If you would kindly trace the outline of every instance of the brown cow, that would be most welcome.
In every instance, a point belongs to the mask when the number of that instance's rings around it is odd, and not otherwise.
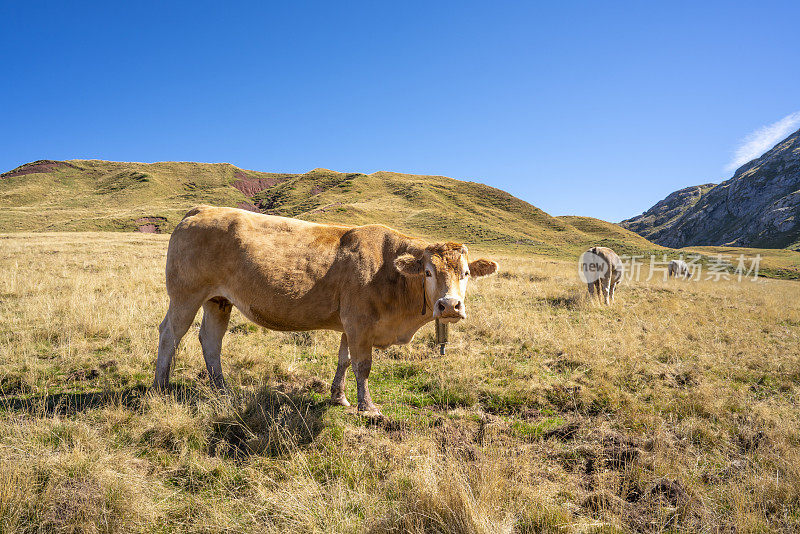
[[[589,297],[593,298],[596,290],[599,299],[607,305],[614,301],[614,297],[615,289],[621,279],[623,271],[623,265],[621,260],[617,254],[611,249],[607,247],[592,247],[588,252],[594,254],[605,267],[602,276],[597,280],[588,284]]]
[[[204,312],[199,335],[208,372],[214,387],[224,387],[220,357],[222,338],[226,332],[232,305],[257,324],[273,330],[296,331],[324,329],[342,332],[337,370],[331,387],[332,402],[349,407],[344,391],[344,376],[351,361],[356,378],[359,411],[379,413],[370,396],[368,384],[373,348],[409,343],[418,329],[435,318],[454,323],[466,317],[464,300],[468,279],[493,274],[498,264],[484,259],[468,262],[467,247],[456,243],[429,244],[382,225],[354,227],[326,225],[230,208],[198,207],[189,211],[170,237],[167,255],[166,285],[171,304],[161,325],[154,386],[161,389],[168,384],[171,363],[175,350],[202,305]]]

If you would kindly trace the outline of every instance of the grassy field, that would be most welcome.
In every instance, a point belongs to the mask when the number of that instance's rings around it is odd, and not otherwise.
[[[277,333],[256,328],[235,311],[223,347],[223,365],[233,392],[226,398],[209,392],[195,324],[176,357],[172,394],[149,394],[159,323],[167,307],[163,278],[167,236],[126,233],[19,234],[0,236],[0,532],[633,532],[797,532],[800,524],[800,284],[766,279],[753,282],[626,282],[618,288],[616,304],[606,308],[587,301],[573,262],[538,256],[495,256],[502,266],[498,275],[472,284],[467,299],[468,319],[454,328],[446,357],[434,353],[432,326],[425,327],[411,345],[377,352],[371,380],[372,393],[387,419],[375,423],[325,401],[336,364],[337,335],[327,332]],[[347,395],[356,397],[351,376]]]

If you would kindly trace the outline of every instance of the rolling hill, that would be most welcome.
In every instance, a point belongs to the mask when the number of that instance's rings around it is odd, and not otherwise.
[[[673,193],[639,216],[620,222],[621,225],[659,244],[670,247],[701,246],[725,246],[776,248],[800,248],[800,129],[760,157],[747,163],[736,170],[733,177],[717,185],[711,184],[687,188]]]
[[[0,175],[0,232],[40,231],[119,231],[170,232],[188,209],[199,204],[223,205],[316,221],[359,225],[379,222],[428,239],[450,239],[495,249],[559,256],[574,255],[579,249],[597,244],[608,245],[624,253],[663,250],[640,236],[611,223],[582,217],[553,217],[530,204],[500,190],[481,184],[444,177],[383,172],[370,174],[344,173],[319,168],[303,174],[273,173],[244,170],[232,165],[182,162],[131,163],[90,160],[53,161],[45,160],[29,163]]]

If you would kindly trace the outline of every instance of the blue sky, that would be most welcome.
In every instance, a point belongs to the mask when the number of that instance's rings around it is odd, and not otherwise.
[[[504,189],[555,215],[579,214],[615,221],[638,214],[676,188],[728,178],[738,151],[762,129],[800,110],[800,2],[393,2],[185,2],[0,2],[0,169],[7,170],[31,160],[89,158],[147,162],[168,160],[226,162],[254,170],[302,172],[318,167],[367,173],[382,170],[443,175],[478,181]]]

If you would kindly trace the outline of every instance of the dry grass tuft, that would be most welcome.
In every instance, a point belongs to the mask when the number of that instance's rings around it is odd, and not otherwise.
[[[497,503],[504,501],[505,480],[488,466],[468,467],[458,461],[446,461],[437,465],[426,464],[414,472],[412,479],[402,479],[396,483],[396,499],[389,514],[371,526],[369,532],[421,534],[425,533],[470,534],[511,533],[513,524],[511,515],[496,508]]]

